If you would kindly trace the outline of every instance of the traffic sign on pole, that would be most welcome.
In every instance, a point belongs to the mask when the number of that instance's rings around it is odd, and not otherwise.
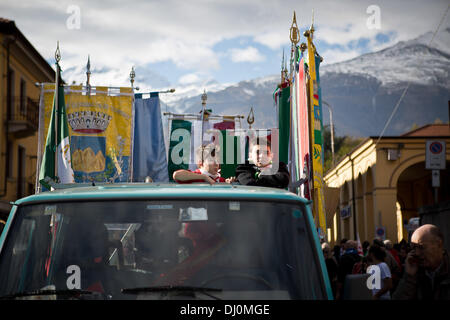
[[[426,169],[435,170],[442,170],[446,168],[446,145],[445,141],[437,140],[428,140],[426,143]]]
[[[440,187],[440,170],[432,170],[432,187]]]
[[[375,232],[376,236],[379,239],[384,240],[386,239],[386,235],[385,228],[381,226],[379,227],[377,227]]]

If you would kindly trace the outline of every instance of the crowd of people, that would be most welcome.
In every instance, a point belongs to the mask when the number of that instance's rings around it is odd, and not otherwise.
[[[332,249],[327,242],[322,243],[322,248],[329,276],[334,297],[338,300],[342,300],[346,278],[349,274],[362,274],[367,273],[372,274],[373,266],[378,266],[380,281],[380,286],[371,289],[373,299],[385,300],[389,299],[402,300],[412,299],[427,300],[441,299],[450,300],[450,262],[448,254],[444,247],[444,238],[442,232],[434,225],[428,224],[420,227],[413,232],[410,243],[404,240],[394,244],[391,240],[384,240],[374,239],[371,243],[365,240],[359,248],[358,241],[344,239],[340,240],[340,245],[335,245]]]

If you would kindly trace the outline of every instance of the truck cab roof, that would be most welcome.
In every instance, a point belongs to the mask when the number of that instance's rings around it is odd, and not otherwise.
[[[124,183],[120,184],[106,184],[98,185],[87,184],[65,185],[57,185],[55,190],[44,192],[26,197],[16,201],[15,205],[24,205],[45,202],[58,202],[94,200],[121,199],[200,199],[206,199],[227,200],[232,199],[241,200],[299,201],[308,205],[309,201],[300,197],[293,193],[285,190],[272,188],[236,185],[232,185],[224,183],[220,183],[212,185],[202,183],[184,184],[168,183],[164,184],[160,183]]]

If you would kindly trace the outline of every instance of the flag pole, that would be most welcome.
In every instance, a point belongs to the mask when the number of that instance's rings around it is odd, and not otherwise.
[[[144,92],[140,93],[143,95],[146,94],[150,95],[154,94],[158,94],[173,93],[177,90],[173,88],[171,89],[169,89],[161,91]],[[139,90],[139,87],[134,87],[135,90]],[[166,109],[167,111],[167,108]]]
[[[323,191],[323,151],[321,137],[315,134],[322,135],[322,128],[319,89],[317,81],[318,74],[315,61],[316,55],[322,61],[321,57],[318,54],[313,42],[314,30],[314,10],[312,16],[312,21],[310,29],[303,34],[307,37],[308,49],[309,73],[310,77],[309,82],[309,114],[310,116],[309,121],[311,125],[310,132],[310,139],[311,143],[310,147],[311,153],[312,184],[311,193],[311,199],[313,199],[313,205],[314,219],[317,223],[318,229],[321,231],[319,235],[321,238],[325,236],[326,230],[326,220],[325,205]]]
[[[201,138],[202,160],[201,158],[202,164],[204,160],[203,157],[203,148],[204,130],[204,126],[205,116],[206,106],[207,96],[206,91],[204,88],[204,92],[201,96],[202,104],[202,117],[201,134]],[[195,155],[194,153],[194,157],[195,159]]]
[[[58,141],[58,114],[59,96],[58,92],[60,79],[59,78],[60,71],[59,62],[61,59],[60,51],[59,46],[59,41],[57,41],[57,48],[55,52],[56,69],[55,86],[55,98],[54,102],[55,112],[54,111],[55,119],[55,142],[54,151],[55,149],[54,156],[55,160],[54,167],[54,172],[55,180],[57,180],[58,168],[57,169],[58,163],[57,153]]]
[[[311,115],[312,110],[312,100],[311,91],[310,87],[314,84],[312,82],[313,80],[311,76],[311,65],[308,60],[308,86],[307,93],[308,101],[307,105],[308,123],[309,132],[308,136],[309,144],[309,165],[308,180],[309,186],[310,198],[313,204],[313,210],[314,219],[317,225],[316,219],[318,218],[317,209],[317,203],[314,196],[314,177],[313,154],[313,142],[312,135],[314,122],[313,124],[313,119]],[[312,46],[312,39],[314,30],[313,23],[313,16],[312,18],[312,23],[310,29],[305,31],[304,35],[307,41],[307,45],[305,49],[308,53],[312,51],[308,49]]]
[[[296,14],[294,9],[292,24],[290,30],[291,51],[290,70],[289,80],[290,84],[290,106],[289,133],[288,156],[288,165],[290,165],[292,181],[296,181],[296,173],[299,168],[295,165],[301,161],[301,159],[298,159],[298,153],[295,153],[295,149],[293,146],[295,142],[294,136],[297,134],[294,130],[294,124],[296,120],[293,116],[298,114],[297,100],[292,98],[295,94],[294,90],[298,83],[294,82],[294,78],[296,73],[296,68],[297,46],[300,40],[300,35],[296,19]],[[292,191],[297,193],[300,189],[293,188]],[[294,106],[294,101],[296,102]],[[297,122],[297,126],[299,125]]]

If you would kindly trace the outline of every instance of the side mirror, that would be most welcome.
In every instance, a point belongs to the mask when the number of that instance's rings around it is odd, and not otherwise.
[[[343,293],[343,300],[372,300],[372,294],[371,290],[367,286],[367,280],[371,274],[350,274],[346,276],[344,284]]]

